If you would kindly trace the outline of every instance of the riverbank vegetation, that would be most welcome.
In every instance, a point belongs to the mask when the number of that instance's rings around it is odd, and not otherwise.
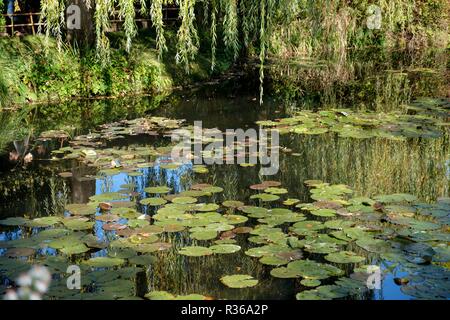
[[[93,24],[85,27],[94,29],[93,44],[81,37],[69,40],[65,38],[65,22],[59,18],[65,11],[68,4],[55,0],[41,1],[44,36],[30,36],[22,38],[0,38],[0,63],[3,72],[0,78],[0,98],[2,104],[62,100],[79,97],[113,96],[156,92],[170,89],[174,86],[200,80],[227,70],[233,61],[255,57],[259,62],[259,79],[263,82],[268,57],[276,60],[288,58],[311,57],[327,59],[345,59],[350,49],[389,48],[415,49],[428,47],[445,49],[448,45],[448,22],[449,4],[445,0],[381,1],[375,3],[365,0],[352,1],[336,0],[307,1],[271,0],[258,1],[244,0],[213,0],[209,1],[177,0],[153,1],[148,3],[144,0],[105,0],[86,4],[89,14],[93,16]],[[170,4],[179,6],[179,15],[176,23],[165,26],[162,13],[163,7]],[[150,18],[153,25],[151,30],[138,30],[135,22],[137,5],[141,14]],[[112,11],[118,9],[123,22],[122,32],[109,32]]]

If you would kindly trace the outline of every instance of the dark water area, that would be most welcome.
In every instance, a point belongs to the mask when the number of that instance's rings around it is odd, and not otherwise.
[[[300,203],[311,203],[311,188],[303,183],[307,180],[321,180],[331,185],[346,184],[354,191],[354,197],[372,197],[389,194],[409,194],[417,197],[417,203],[434,205],[440,199],[439,216],[439,237],[425,244],[440,249],[438,262],[447,263],[447,267],[435,264],[416,264],[398,257],[398,250],[406,243],[389,238],[394,243],[391,255],[364,249],[352,242],[338,244],[339,248],[352,251],[365,258],[358,264],[332,264],[342,269],[342,277],[350,279],[355,267],[363,265],[380,265],[384,275],[380,290],[352,290],[352,294],[327,297],[346,299],[446,299],[450,298],[448,262],[448,198],[450,194],[450,148],[448,126],[443,127],[442,134],[436,138],[411,137],[400,141],[380,138],[343,138],[333,133],[313,135],[285,134],[280,137],[279,171],[276,175],[265,177],[259,173],[260,166],[241,166],[237,164],[208,165],[205,173],[196,172],[192,163],[170,168],[163,167],[168,160],[167,154],[149,155],[153,166],[100,174],[97,166],[77,159],[55,160],[53,151],[69,146],[68,142],[78,136],[97,132],[101,125],[117,121],[142,117],[162,117],[185,120],[187,126],[201,120],[204,128],[233,129],[257,128],[257,121],[287,118],[302,110],[326,110],[344,108],[356,111],[396,112],[407,113],[405,106],[422,97],[448,102],[448,80],[447,59],[441,55],[413,56],[392,54],[375,61],[362,57],[339,64],[305,60],[282,65],[268,65],[266,74],[268,78],[264,104],[260,107],[258,85],[253,78],[244,76],[159,97],[130,97],[116,100],[75,101],[59,105],[39,106],[27,113],[20,128],[8,129],[8,117],[1,118],[11,140],[4,142],[0,173],[0,220],[10,217],[25,217],[29,219],[52,216],[62,219],[70,215],[67,204],[87,204],[94,196],[127,191],[126,199],[139,214],[156,215],[158,208],[139,204],[140,200],[151,197],[144,188],[165,185],[171,188],[170,194],[180,193],[199,183],[207,183],[224,189],[208,197],[199,197],[199,201],[219,204],[227,200],[238,200],[246,204],[270,209],[279,208],[299,209],[276,202],[264,203],[249,198],[256,192],[248,187],[269,180],[279,181],[288,192],[282,199],[295,198]],[[214,240],[193,240],[187,231],[158,234],[158,241],[172,243],[169,250],[155,252],[153,263],[135,264],[129,261],[137,254],[122,250],[119,257],[127,260],[122,266],[109,268],[91,268],[81,263],[89,258],[111,256],[115,249],[110,246],[69,255],[46,245],[49,241],[37,236],[49,227],[0,225],[0,292],[33,263],[46,264],[56,275],[47,299],[108,299],[140,297],[150,291],[166,291],[178,296],[195,293],[218,299],[295,299],[297,293],[311,289],[300,283],[300,279],[282,279],[271,276],[270,270],[280,266],[263,264],[246,254],[246,250],[262,244],[248,241],[249,234],[237,234],[234,239],[241,248],[237,253],[190,257],[178,254],[180,248],[191,245],[210,246]],[[120,150],[117,155],[170,145],[170,137],[137,134],[106,141],[98,150]],[[226,288],[219,279],[231,274],[249,274],[260,281],[256,287],[238,289]],[[64,271],[71,264],[82,265],[83,293],[65,288]],[[94,235],[98,241],[113,243],[117,238],[116,232],[103,229],[104,222],[95,219],[92,229],[74,232]],[[32,248],[34,252],[26,258],[7,258],[11,240],[14,248]],[[71,137],[50,138],[43,141],[35,138],[47,130],[66,130]],[[303,258],[327,264],[323,253],[302,250]],[[22,155],[33,153],[32,163],[11,160],[15,153]],[[407,289],[396,284],[394,278],[409,277],[411,282]],[[339,276],[320,278],[321,286],[333,285]],[[386,226],[376,218],[373,222],[369,216],[362,224]],[[240,226],[256,227],[257,219],[251,218]],[[309,220],[325,222],[328,218],[308,216]],[[285,233],[289,233],[290,223],[278,226]],[[229,209],[222,207],[217,212],[230,215]],[[397,211],[406,210],[407,204],[398,204]],[[390,235],[386,228],[380,238]],[[237,209],[230,211],[238,216],[242,214]],[[97,208],[94,216],[99,216],[101,211]],[[119,222],[128,223],[123,217]]]

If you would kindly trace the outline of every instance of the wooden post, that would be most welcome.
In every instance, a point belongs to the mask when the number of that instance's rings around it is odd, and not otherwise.
[[[30,12],[30,17],[32,32],[34,36],[35,34],[35,28],[34,24],[33,13]]]

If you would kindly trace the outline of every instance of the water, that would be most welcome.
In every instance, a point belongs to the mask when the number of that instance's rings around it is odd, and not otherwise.
[[[420,202],[435,203],[437,199],[449,196],[449,179],[448,172],[449,150],[448,130],[439,138],[411,138],[401,142],[378,138],[363,139],[341,138],[334,134],[312,135],[281,135],[280,171],[274,176],[262,177],[259,173],[259,166],[219,165],[208,166],[208,173],[194,173],[192,165],[186,164],[174,169],[161,169],[168,157],[163,155],[149,158],[156,163],[153,167],[137,169],[142,175],[134,176],[125,171],[105,178],[97,176],[97,167],[74,160],[51,161],[51,151],[67,145],[67,139],[32,140],[30,147],[35,158],[30,164],[22,165],[8,159],[8,152],[3,156],[0,180],[0,219],[19,217],[69,216],[65,206],[71,203],[88,203],[91,196],[128,189],[132,202],[149,196],[143,189],[149,186],[168,185],[177,193],[187,190],[196,183],[206,183],[223,188],[223,192],[199,199],[220,204],[226,200],[239,200],[248,205],[260,205],[269,208],[284,207],[280,201],[269,204],[261,204],[248,198],[256,192],[248,187],[268,179],[278,181],[287,189],[289,198],[296,198],[302,203],[312,202],[305,180],[320,180],[333,184],[346,184],[353,189],[356,196],[372,197],[383,194],[406,193],[416,196]],[[173,119],[186,119],[186,125],[201,120],[204,128],[233,129],[257,128],[255,121],[288,117],[300,109],[320,110],[345,107],[355,110],[375,110],[379,112],[405,111],[404,106],[418,97],[444,97],[446,84],[442,68],[446,61],[433,55],[422,59],[393,55],[391,62],[381,64],[357,58],[343,64],[330,64],[327,70],[279,65],[267,67],[273,80],[280,76],[281,81],[269,81],[268,86],[274,95],[265,97],[264,105],[260,106],[257,86],[251,78],[234,78],[219,84],[204,86],[165,97],[139,97],[113,101],[81,101],[55,106],[41,106],[28,114],[24,137],[32,129],[35,137],[44,130],[66,128],[75,136],[92,132],[101,124],[144,116],[162,116]],[[28,263],[45,263],[56,274],[48,298],[120,298],[141,297],[149,291],[166,291],[176,295],[196,293],[217,299],[294,299],[297,293],[308,289],[300,283],[300,279],[279,279],[271,276],[270,271],[275,266],[266,266],[243,252],[258,245],[248,241],[248,234],[238,234],[235,239],[241,250],[232,254],[218,254],[206,257],[187,257],[177,253],[180,248],[192,244],[211,246],[212,240],[194,240],[185,232],[161,233],[158,241],[172,243],[172,249],[155,253],[156,262],[133,271],[128,263],[121,267],[93,271],[87,267],[82,268],[83,293],[66,289],[64,271],[68,264],[77,264],[91,257],[107,256],[111,249],[93,249],[88,252],[67,257],[56,249],[29,243],[19,243],[18,247],[33,247],[37,250],[31,257],[0,263],[0,269],[7,270],[3,274],[3,289],[21,272],[28,268]],[[436,265],[410,265],[402,266],[359,247],[352,242],[339,248],[353,251],[366,258],[361,264],[375,264],[387,271],[380,290],[360,290],[343,299],[401,299],[449,297],[448,286],[436,287],[436,295],[420,296],[421,291],[408,294],[393,282],[395,277],[409,277],[414,281],[412,274],[428,281],[424,274],[437,274],[448,282],[448,271],[431,269]],[[99,149],[112,148],[123,150],[139,147],[168,145],[171,139],[159,136],[137,135],[109,141]],[[36,236],[43,228],[0,226],[0,255],[8,254],[8,241]],[[252,288],[236,289],[227,288],[219,280],[223,275],[248,274],[259,280],[258,285]],[[102,230],[103,222],[97,220],[90,232],[102,241],[114,241],[114,232]],[[303,258],[325,263],[324,254],[303,251]],[[350,277],[356,264],[334,264],[345,272],[344,277]],[[156,209],[136,204],[138,212],[154,215]],[[337,276],[321,280],[322,285],[334,284]],[[444,241],[432,241],[432,245],[448,248]],[[384,225],[369,218],[361,224]],[[442,232],[448,233],[448,219],[443,222]],[[253,218],[244,224],[253,227],[258,223]],[[327,221],[327,218],[306,216],[311,220]],[[71,172],[71,177],[61,178],[60,172]],[[5,150],[13,152],[14,146],[8,142]],[[288,224],[282,224],[283,231],[288,233]],[[223,207],[218,210],[223,214],[228,212]],[[111,278],[107,281],[103,280],[108,273]],[[405,244],[396,240],[397,247]],[[297,95],[303,90],[302,99]]]

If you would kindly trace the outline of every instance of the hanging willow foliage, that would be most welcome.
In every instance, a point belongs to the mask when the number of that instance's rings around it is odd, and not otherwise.
[[[163,11],[163,0],[152,0],[150,10],[150,14],[152,21],[154,28],[155,26],[157,36],[156,37],[156,45],[159,52],[159,56],[160,60],[165,51],[167,51],[166,40],[164,34]]]
[[[224,17],[223,21],[224,29],[223,27],[224,37],[224,42],[227,48],[233,52],[233,57],[236,61],[239,53],[238,24],[237,5],[237,0],[222,0],[222,3],[224,11]]]
[[[136,36],[137,32],[137,28],[135,22],[135,13],[134,0],[118,0],[119,8],[119,18],[124,20],[123,27],[126,37],[126,51],[129,51],[131,47],[132,39]]]
[[[177,39],[178,37],[177,45],[176,62],[183,64],[187,73],[189,73],[189,69],[190,61],[194,59],[198,51],[199,45],[199,40],[198,36],[197,31],[194,24],[195,20],[195,6],[196,0],[178,0],[179,8],[180,6],[179,16],[181,20],[181,25],[177,33]]]
[[[100,59],[106,63],[109,59],[109,45],[110,45],[108,37],[106,35],[106,30],[108,30],[110,26],[109,14],[113,9],[113,0],[95,0],[95,11],[94,15],[96,36],[96,42],[97,54]]]
[[[262,0],[258,1],[250,0],[151,0],[147,10],[147,0],[88,0],[84,0],[89,9],[93,4],[97,55],[102,62],[107,63],[109,59],[110,44],[106,33],[110,27],[110,16],[114,13],[114,9],[118,7],[118,17],[124,21],[123,28],[126,38],[126,51],[130,50],[133,38],[137,35],[137,27],[135,21],[135,5],[139,2],[141,9],[141,14],[149,14],[153,25],[156,31],[156,43],[159,59],[168,49],[164,32],[163,7],[169,4],[176,4],[179,8],[179,27],[177,31],[177,38],[175,59],[177,63],[182,65],[188,74],[191,62],[195,57],[199,49],[200,44],[196,22],[196,4],[201,3],[198,7],[203,15],[203,25],[210,24],[209,29],[211,40],[211,72],[216,66],[216,57],[219,35],[220,34],[226,49],[235,61],[238,57],[242,46],[247,48],[256,44],[259,45],[259,57],[260,63],[259,76],[261,83],[261,104],[263,95],[262,84],[264,77],[264,66],[270,30],[273,18],[273,13],[281,7],[287,7],[288,0]],[[46,37],[52,36],[56,37],[58,44],[62,44],[62,28],[64,24],[64,16],[65,6],[70,4],[63,0],[41,0],[42,16]]]
[[[64,16],[65,9],[65,5],[63,0],[41,0],[41,11],[40,24],[38,30],[39,34],[42,32],[41,28],[44,27],[47,40],[50,36],[55,36],[59,51],[61,49],[62,41],[62,27],[65,23],[65,14]]]
[[[263,89],[264,71],[264,66],[266,51],[266,40],[265,27],[266,9],[266,5],[265,0],[261,0],[260,25],[260,52],[259,57],[260,61],[259,80],[260,78],[260,104],[264,103],[263,102],[263,95],[264,87]]]
[[[216,56],[217,36],[217,29],[216,31],[217,24],[216,17],[218,13],[218,10],[216,4],[216,0],[212,0],[211,3],[212,6],[211,11],[211,71],[215,71],[214,70],[216,63]]]

